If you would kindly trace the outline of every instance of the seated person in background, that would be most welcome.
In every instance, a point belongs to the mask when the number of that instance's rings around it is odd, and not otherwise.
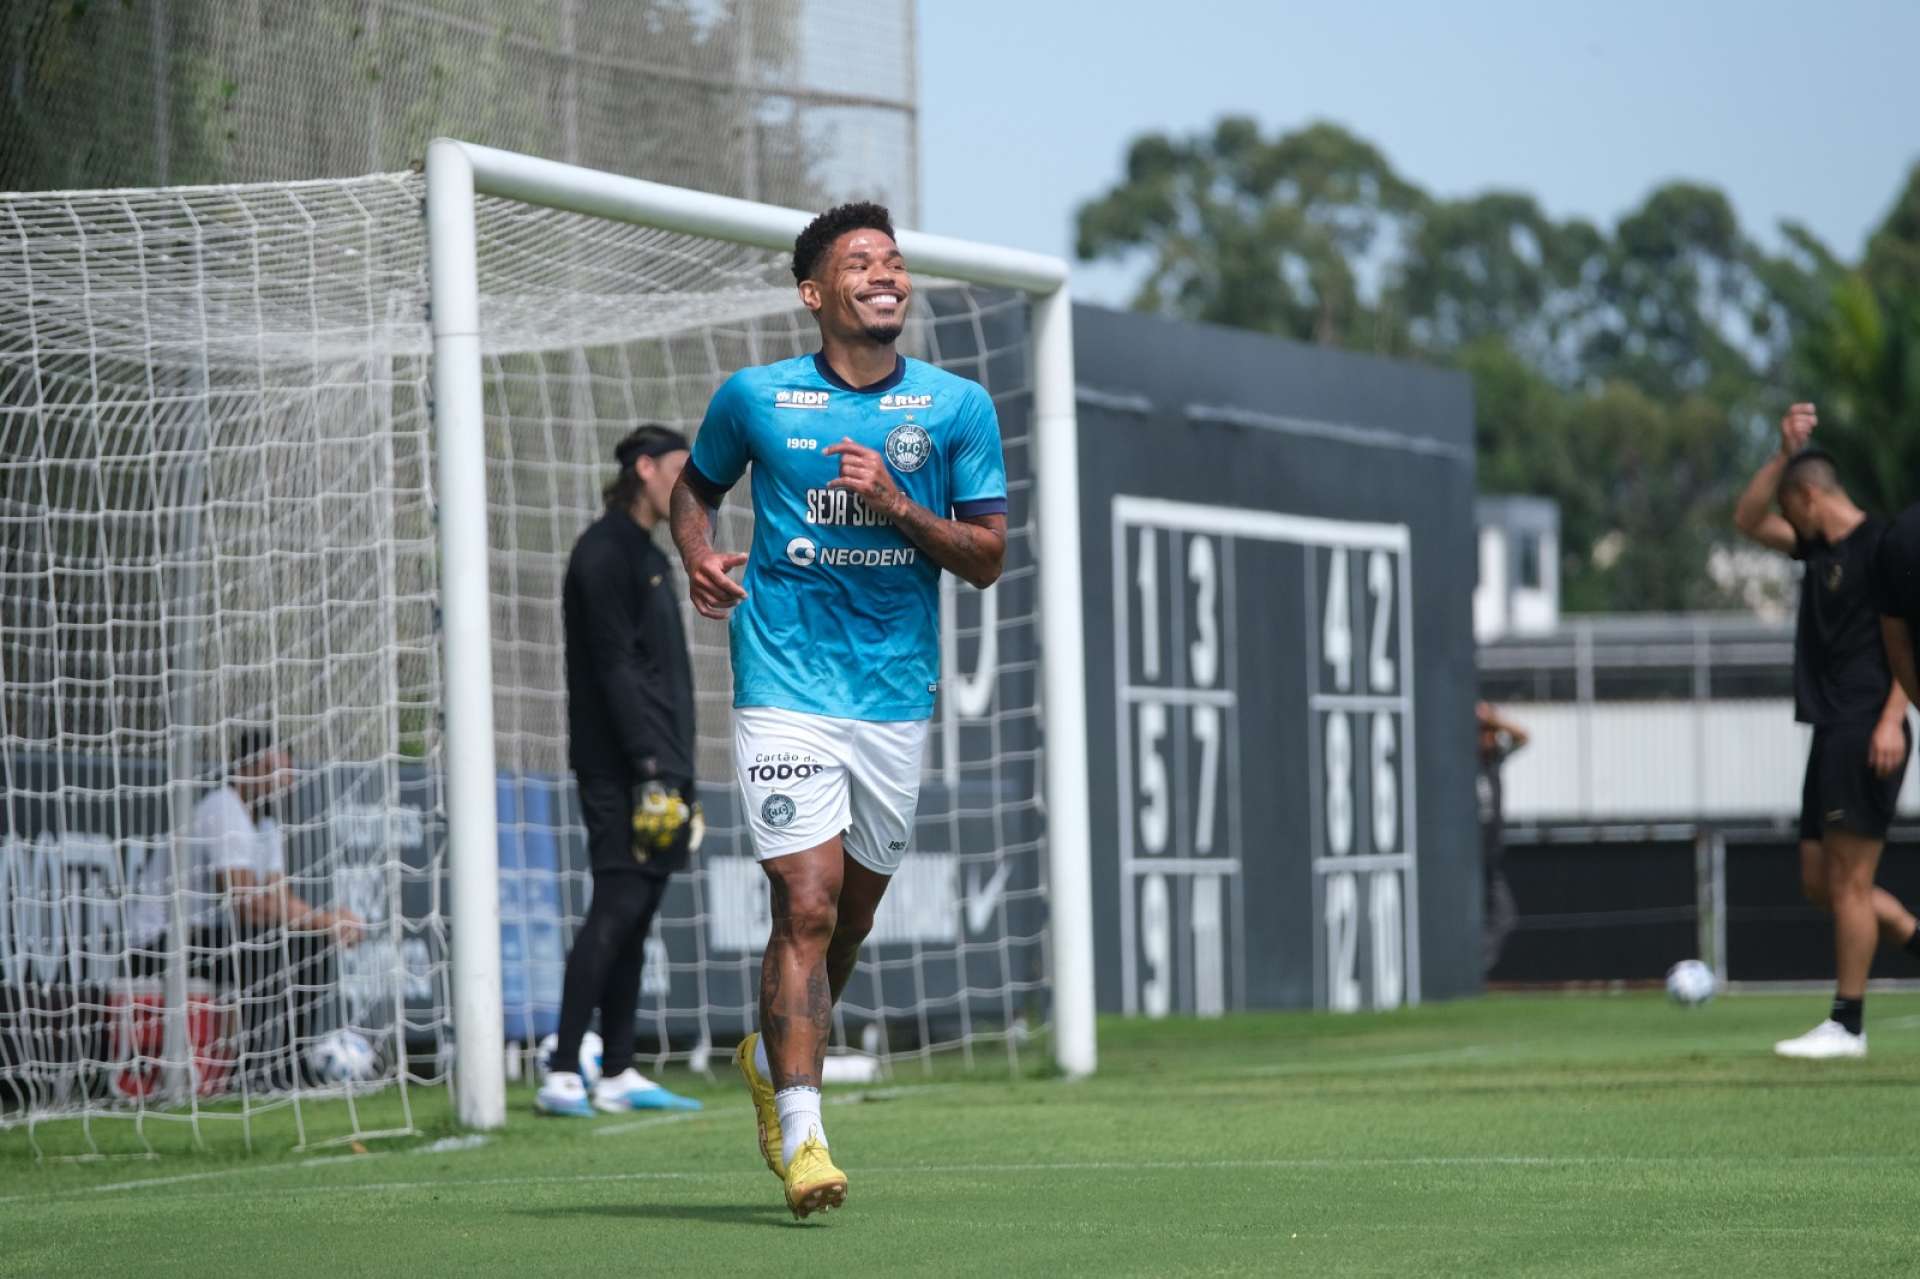
[[[264,729],[246,729],[236,736],[225,781],[197,802],[189,830],[193,900],[189,957],[194,972],[235,996],[241,1006],[237,1066],[259,1086],[284,1089],[295,1084],[299,1045],[311,1034],[310,1013],[324,985],[329,947],[358,945],[364,933],[363,921],[351,911],[317,908],[293,891],[286,876],[285,844],[275,808],[294,784],[289,753]]]

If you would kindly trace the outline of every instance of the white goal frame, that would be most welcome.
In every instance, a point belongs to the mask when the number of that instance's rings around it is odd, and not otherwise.
[[[441,137],[430,144],[426,167],[427,209],[445,702],[444,758],[449,849],[456,1104],[461,1123],[482,1130],[501,1127],[506,1118],[486,475],[475,198],[482,195],[772,250],[788,249],[812,214],[633,179]],[[1070,1077],[1096,1068],[1090,845],[1077,430],[1068,266],[1059,258],[904,230],[898,241],[912,269],[927,275],[1025,292],[1032,303],[1035,490],[1041,619],[1045,818],[1049,880],[1050,970],[1055,1062]]]

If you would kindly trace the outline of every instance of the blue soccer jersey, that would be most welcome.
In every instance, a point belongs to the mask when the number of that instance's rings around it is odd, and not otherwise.
[[[754,534],[743,584],[749,596],[733,612],[730,629],[735,705],[775,707],[841,718],[880,721],[922,719],[932,714],[939,672],[938,567],[888,520],[846,489],[829,488],[841,461],[823,451],[846,437],[883,455],[895,483],[910,499],[941,516],[970,517],[1007,511],[1006,485],[997,414],[983,387],[918,360],[900,358],[892,376],[867,388],[853,389],[816,354],[738,371],[714,393],[688,462],[715,489],[726,490],[751,466]]]

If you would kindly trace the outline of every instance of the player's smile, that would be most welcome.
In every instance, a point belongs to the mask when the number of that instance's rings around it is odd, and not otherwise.
[[[882,316],[892,318],[904,304],[905,296],[901,290],[891,287],[882,289],[870,290],[856,296],[856,300]]]
[[[880,323],[898,323],[910,297],[910,286],[889,278],[885,283],[858,289],[852,294],[856,310],[864,312],[863,319]]]

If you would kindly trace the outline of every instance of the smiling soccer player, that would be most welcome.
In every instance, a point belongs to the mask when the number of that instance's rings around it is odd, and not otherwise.
[[[755,1102],[762,1157],[785,1184],[787,1204],[797,1217],[844,1204],[848,1181],[831,1160],[820,1112],[820,1084],[831,1017],[890,880],[912,840],[923,756],[939,673],[938,578],[943,568],[982,588],[999,578],[1005,552],[1007,496],[997,414],[983,387],[895,352],[912,297],[912,282],[885,208],[858,202],[824,212],[799,234],[791,263],[801,300],[819,325],[818,353],[739,371],[716,391],[672,499],[672,526],[696,609],[709,618],[730,617],[735,765],[758,858],[770,884],[772,928],[762,961],[759,1033],[746,1036],[735,1055]],[[711,510],[751,467],[755,527],[750,552],[725,554],[711,545]],[[744,563],[744,585],[727,575]]]

